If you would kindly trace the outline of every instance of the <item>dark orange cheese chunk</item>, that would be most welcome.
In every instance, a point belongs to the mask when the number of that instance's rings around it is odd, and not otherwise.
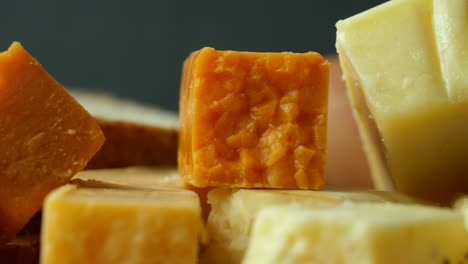
[[[263,53],[224,51],[218,51],[211,48],[205,48],[192,54],[185,62],[182,79],[180,108],[181,122],[179,145],[179,167],[181,175],[187,183],[200,187],[213,186],[318,189],[324,184],[326,156],[326,141],[328,94],[329,65],[319,53],[310,52],[302,54],[290,53]]]
[[[97,123],[68,93],[62,86],[53,79],[31,55],[27,53],[19,43],[13,43],[8,50],[0,54],[0,245],[13,238],[37,211],[41,208],[43,199],[49,191],[67,182],[78,171],[84,168],[89,160],[103,144],[104,137]]]

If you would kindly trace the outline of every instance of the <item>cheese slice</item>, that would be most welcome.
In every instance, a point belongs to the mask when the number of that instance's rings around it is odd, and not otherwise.
[[[209,245],[201,253],[200,263],[220,263],[235,264],[241,262],[248,245],[252,221],[255,219],[257,212],[266,207],[277,205],[299,204],[307,207],[318,208],[334,207],[347,202],[353,202],[357,203],[366,202],[384,203],[385,202],[399,202],[410,203],[414,201],[409,198],[398,194],[380,192],[349,192],[327,191],[285,190],[221,189],[216,189],[208,192],[208,201],[212,208],[207,223],[207,231],[210,237]]]
[[[41,207],[44,197],[53,189],[68,182],[76,172],[82,170],[104,142],[104,137],[96,121],[69,95],[65,89],[50,76],[38,62],[19,43],[14,42],[7,51],[0,53],[0,245],[13,238]]]
[[[148,190],[92,188],[78,187],[74,185],[67,185],[54,191],[46,198],[43,213],[43,222],[41,234],[41,264],[66,263],[197,263],[198,245],[202,228],[200,207],[197,195],[193,192],[186,190]]]
[[[308,263],[312,264],[335,263],[409,264],[420,263],[432,264],[449,263],[463,263],[467,239],[464,230],[462,217],[459,213],[446,209],[418,206],[387,204],[349,204],[338,207],[326,209],[314,209],[297,206],[264,208],[260,211],[254,223],[248,250],[242,263],[247,264],[255,263],[284,264]]]
[[[397,189],[401,192],[432,201],[448,203],[452,200],[455,193],[468,191],[468,170],[466,165],[468,154],[468,97],[460,96],[468,90],[463,85],[466,75],[466,60],[458,62],[456,56],[460,54],[460,61],[467,57],[462,54],[466,46],[464,42],[465,36],[467,12],[456,12],[449,22],[444,19],[455,11],[452,7],[464,5],[459,1],[447,1],[436,3],[431,0],[393,0],[337,23],[337,48],[344,73],[347,81],[348,91],[375,182],[378,188],[388,190]],[[455,37],[445,37],[449,32],[457,33]],[[450,51],[440,41],[445,41]]]
[[[178,159],[179,170],[185,182],[198,187],[258,187],[316,189],[323,186],[325,177],[329,65],[318,53],[310,52],[302,54],[290,53],[258,53],[252,52],[218,51],[211,48],[204,48],[193,53],[185,62],[182,79],[180,104],[181,122]]]

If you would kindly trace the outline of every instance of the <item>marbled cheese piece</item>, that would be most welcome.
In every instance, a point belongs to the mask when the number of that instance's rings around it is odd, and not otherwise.
[[[197,263],[199,239],[202,229],[200,206],[197,195],[193,192],[186,190],[147,190],[94,188],[78,187],[74,185],[67,185],[54,191],[46,198],[43,214],[43,221],[41,235],[41,264],[66,263]]]
[[[100,186],[106,187],[126,188],[161,189],[186,189],[196,192],[199,197],[204,219],[206,219],[210,209],[207,203],[207,194],[210,188],[198,188],[184,183],[181,178],[176,168],[164,167],[129,167],[125,168],[99,169],[85,170],[76,174],[73,178],[73,181],[79,184],[99,187]]]

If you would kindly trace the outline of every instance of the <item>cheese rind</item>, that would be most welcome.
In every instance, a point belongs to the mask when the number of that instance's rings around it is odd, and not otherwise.
[[[147,190],[86,188],[67,185],[54,191],[46,198],[43,215],[43,223],[41,237],[41,263],[47,264],[60,263],[197,263],[198,244],[202,226],[199,202],[195,193],[185,190],[163,190],[155,191]]]
[[[440,23],[447,12],[441,10],[442,3],[436,4],[431,0],[394,0],[337,23],[337,48],[344,73],[347,80],[348,90],[373,175],[378,188],[390,190],[395,188],[404,193],[428,200],[441,203],[450,203],[456,193],[468,191],[468,183],[466,161],[468,154],[468,142],[465,135],[468,134],[468,97],[461,100],[460,94],[456,90],[465,90],[454,78],[460,74],[447,74],[447,70],[440,70],[449,66],[464,71],[463,62],[455,62],[454,53],[462,53],[461,37],[445,38],[455,48],[444,54],[440,53],[440,34],[445,34],[435,24]],[[458,33],[467,27],[459,25],[461,20],[459,15],[453,18]],[[454,100],[455,93],[458,99]]]
[[[180,105],[181,123],[179,142],[178,164],[181,175],[187,183],[200,187],[258,187],[316,189],[321,187],[324,183],[326,155],[326,141],[329,65],[319,54],[312,52],[302,54],[288,53],[258,53],[252,52],[218,51],[211,48],[204,48],[191,54],[185,62],[182,76]]]
[[[466,248],[466,235],[463,228],[463,221],[460,214],[450,210],[418,206],[387,204],[350,204],[328,209],[314,209],[297,206],[265,208],[261,210],[255,220],[249,245],[243,264],[256,263],[286,264],[299,263],[371,263],[375,264],[406,263],[458,263],[463,261]]]
[[[103,134],[95,120],[68,94],[66,90],[49,75],[43,68],[20,44],[14,42],[7,51],[0,53],[0,234],[0,244],[13,238],[37,211],[41,208],[44,197],[53,189],[64,184],[78,171],[82,170],[104,142]]]
[[[286,205],[290,204],[301,205],[307,208],[324,208],[335,207],[345,203],[360,203],[364,202],[375,203],[395,202],[410,203],[414,201],[404,196],[392,193],[378,192],[349,192],[327,191],[285,190],[257,190],[235,189],[216,189],[208,192],[208,201],[211,205],[212,209],[207,222],[207,231],[210,237],[209,245],[201,252],[200,263],[218,263],[237,264],[241,262],[248,245],[250,235],[251,225],[255,218],[257,213],[263,208],[278,205]]]

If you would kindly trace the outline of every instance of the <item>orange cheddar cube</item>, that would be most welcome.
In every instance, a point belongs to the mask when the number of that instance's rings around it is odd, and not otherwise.
[[[185,62],[182,76],[180,105],[181,125],[179,139],[178,162],[179,169],[184,181],[198,187],[214,186],[319,189],[324,183],[326,156],[326,141],[328,96],[329,64],[320,54],[312,52],[302,54],[290,53],[264,53],[225,51],[218,51],[211,48],[204,48],[191,54]]]
[[[68,93],[62,86],[53,79],[31,55],[18,43],[13,43],[8,50],[0,54],[0,245],[12,239],[15,235],[41,207],[43,199],[49,191],[67,182],[78,171],[84,168],[89,160],[103,144],[104,137],[97,123]]]

